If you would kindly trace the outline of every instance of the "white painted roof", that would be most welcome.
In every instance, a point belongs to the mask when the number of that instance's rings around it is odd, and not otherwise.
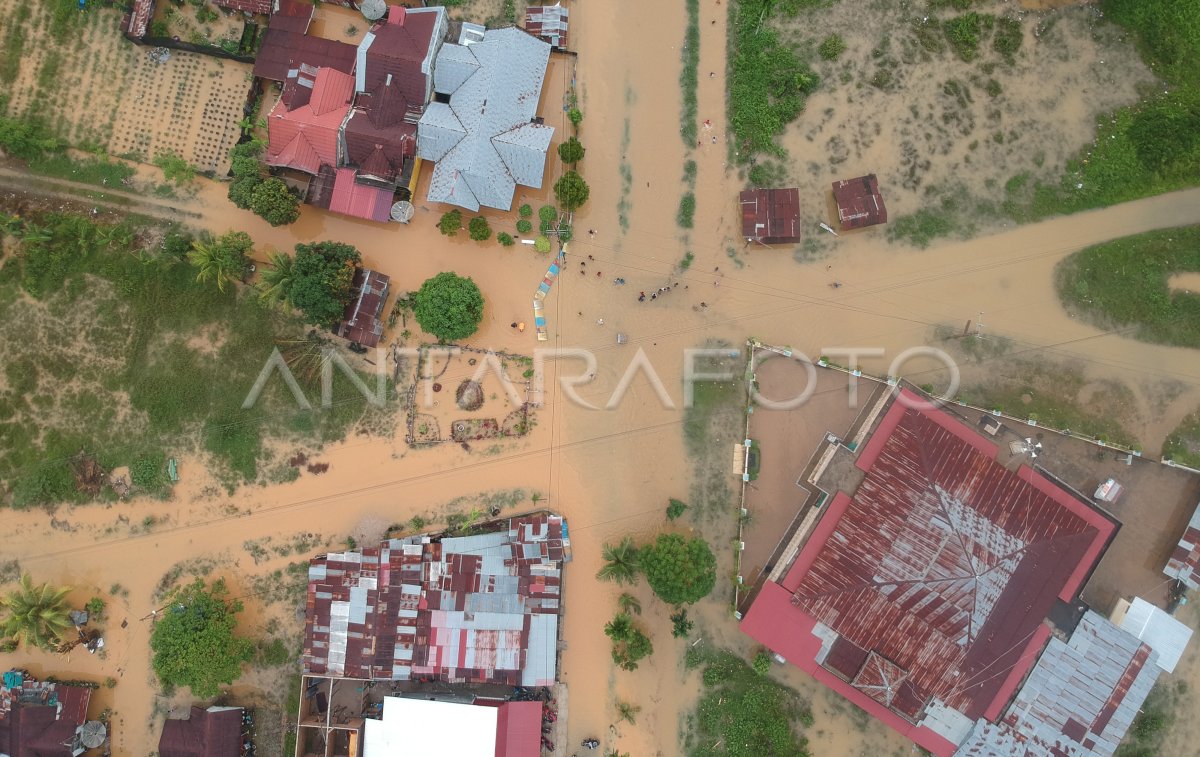
[[[1193,633],[1191,629],[1159,608],[1140,598],[1135,597],[1120,624],[1121,629],[1133,635],[1151,647],[1157,654],[1159,667],[1169,673],[1173,671],[1186,648]]]
[[[365,723],[364,746],[364,757],[396,757],[402,755],[442,755],[458,757],[495,757],[499,708],[454,703],[392,697],[385,697],[381,720],[366,719]]]

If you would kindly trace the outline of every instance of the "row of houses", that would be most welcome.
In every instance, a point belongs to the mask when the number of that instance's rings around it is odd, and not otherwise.
[[[410,200],[424,161],[433,163],[427,199],[476,211],[483,207],[510,210],[517,184],[540,189],[554,129],[536,116],[552,44],[518,27],[491,29],[465,22],[450,22],[444,7],[409,8],[392,4],[356,45],[309,35],[314,7],[304,0],[276,0],[254,68],[254,75],[282,87],[282,94],[268,115],[267,164],[289,172],[307,187],[306,201],[321,208],[374,221],[388,221],[395,200]],[[558,40],[557,30],[547,29],[548,36]]]

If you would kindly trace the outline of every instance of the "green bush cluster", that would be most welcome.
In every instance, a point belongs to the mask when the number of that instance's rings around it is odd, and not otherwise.
[[[696,203],[694,193],[688,192],[681,197],[676,219],[678,225],[682,228],[689,229],[693,227],[694,223],[694,216]]]
[[[835,60],[841,56],[846,50],[846,44],[843,38],[838,34],[831,34],[823,39],[818,48],[818,54],[825,60],[830,61]]]
[[[692,147],[697,140],[698,120],[698,74],[700,47],[699,11],[699,0],[686,0],[687,21],[682,49],[682,66],[679,80],[682,93],[681,136],[686,147]]]

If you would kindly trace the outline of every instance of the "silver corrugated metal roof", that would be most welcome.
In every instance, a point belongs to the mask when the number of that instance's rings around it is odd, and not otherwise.
[[[1135,597],[1120,624],[1121,629],[1131,634],[1151,647],[1157,654],[1158,666],[1166,672],[1173,672],[1188,644],[1193,633],[1191,629],[1161,609],[1140,598]]]
[[[556,673],[558,616],[553,614],[530,615],[530,625],[525,666],[522,672],[522,686],[553,685]]]

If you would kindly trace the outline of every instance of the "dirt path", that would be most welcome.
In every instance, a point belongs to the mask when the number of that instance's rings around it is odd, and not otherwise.
[[[178,207],[188,201],[174,199],[166,200],[134,192],[114,189],[60,179],[34,175],[24,171],[0,166],[0,190],[53,198],[77,205],[103,208],[121,214],[133,213],[168,221],[181,221],[189,219],[203,219],[202,214]]]

